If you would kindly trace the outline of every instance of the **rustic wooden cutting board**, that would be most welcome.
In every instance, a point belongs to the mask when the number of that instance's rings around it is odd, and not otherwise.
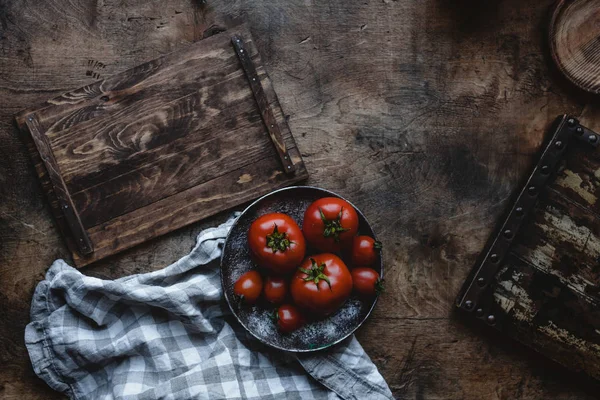
[[[18,125],[27,134],[31,155],[59,226],[73,254],[75,265],[82,266],[260,196],[272,190],[305,179],[308,175],[281,108],[248,29],[241,26],[190,45],[186,48],[48,101],[38,109],[22,111],[16,118]]]
[[[564,140],[553,138],[548,142],[546,150],[519,198],[514,203],[501,224],[505,223],[491,239],[458,298],[458,306],[486,323],[528,345],[552,359],[574,370],[583,372],[600,380],[600,148],[595,147],[600,140],[599,135],[576,124],[570,127],[565,123],[564,128],[582,140],[571,139],[567,147]],[[517,232],[513,227],[518,218],[525,218]],[[525,208],[520,217],[514,213],[518,207]],[[546,156],[557,161],[554,165],[543,160]],[[539,185],[545,174],[547,181],[544,186]],[[492,267],[496,253],[497,268]],[[533,206],[527,211],[527,201]]]

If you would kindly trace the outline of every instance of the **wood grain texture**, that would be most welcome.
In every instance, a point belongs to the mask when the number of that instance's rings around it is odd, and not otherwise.
[[[596,94],[600,92],[600,0],[559,0],[552,15],[550,34],[550,39],[552,55],[558,67],[570,81],[582,89]]]
[[[46,170],[39,178],[50,180],[56,215],[62,212],[69,234],[79,250],[72,255],[77,265],[82,266],[266,193],[273,189],[303,180],[308,176],[298,152],[292,157],[286,148],[295,151],[295,144],[249,31],[244,27],[237,27],[197,43],[184,50],[170,54],[49,101],[38,110],[21,112],[16,119],[22,130],[29,130]],[[253,166],[242,188],[231,178],[238,170]],[[237,55],[231,37],[244,38],[243,58]],[[279,177],[277,165],[267,162],[272,157],[280,157],[285,178]],[[90,237],[87,232],[102,232]],[[207,198],[195,199],[200,193]]]
[[[48,199],[54,199],[63,216],[74,243],[81,254],[88,254],[93,252],[93,246],[83,225],[79,214],[76,209],[60,171],[59,167],[49,142],[44,132],[40,132],[39,123],[35,115],[28,115],[26,118],[26,125],[28,130],[35,145],[35,152],[38,152],[34,157],[35,160],[41,160],[45,168],[44,178],[47,178],[51,185],[51,194]]]
[[[583,372],[600,379],[600,282],[599,276],[600,254],[600,216],[593,208],[597,200],[598,178],[600,174],[600,154],[595,150],[573,141],[555,181],[547,189],[536,206],[530,219],[516,237],[509,257],[487,296],[492,297],[483,301],[491,304],[499,321],[498,328],[574,370]]]
[[[357,336],[399,399],[541,399],[582,400],[598,398],[599,385],[571,373],[511,339],[458,318],[452,311],[455,297],[509,197],[530,166],[549,122],[560,113],[582,114],[582,123],[599,131],[600,110],[569,90],[571,85],[553,70],[546,40],[548,13],[553,0],[451,1],[265,0],[220,2],[208,0],[206,7],[190,0],[140,1],[39,0],[34,2],[8,0],[0,8],[2,32],[0,66],[0,344],[0,398],[45,399],[62,398],[33,375],[23,341],[32,291],[54,258],[71,258],[59,235],[24,144],[11,123],[15,112],[179,49],[184,49],[216,26],[230,26],[241,20],[247,21],[277,93],[311,177],[308,182],[341,193],[363,210],[384,244],[387,291]],[[192,249],[198,231],[226,220],[228,211],[84,268],[84,273],[107,279],[151,271],[171,263]]]

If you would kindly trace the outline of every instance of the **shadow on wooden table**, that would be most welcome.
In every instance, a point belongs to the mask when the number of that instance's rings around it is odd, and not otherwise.
[[[513,356],[525,360],[531,376],[538,378],[542,381],[547,383],[559,385],[564,392],[565,387],[570,391],[577,392],[588,395],[592,398],[596,398],[600,392],[600,382],[582,373],[570,370],[519,342],[503,333],[492,328],[462,312],[455,310],[453,317],[472,333],[489,345],[488,352],[492,356],[497,353],[507,353]],[[494,362],[493,357],[490,362]]]

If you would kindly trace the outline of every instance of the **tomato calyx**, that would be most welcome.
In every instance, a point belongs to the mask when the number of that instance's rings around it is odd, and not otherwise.
[[[375,284],[375,292],[377,296],[381,295],[384,291],[385,293],[384,280],[382,279],[378,279]]]
[[[312,264],[310,269],[300,268],[298,269],[307,276],[302,280],[306,282],[313,281],[317,285],[317,289],[320,290],[318,284],[320,280],[326,281],[329,286],[330,290],[332,290],[330,281],[328,277],[323,272],[326,266],[324,262],[319,266],[314,259],[310,257],[311,264]]]
[[[341,207],[340,211],[336,219],[330,220],[326,218],[321,208],[319,208],[320,216],[323,222],[325,227],[324,226],[323,236],[327,238],[333,237],[335,242],[339,242],[339,234],[349,230],[348,228],[344,228],[341,224],[341,220],[343,212],[343,207]]]
[[[292,243],[285,232],[279,233],[277,224],[274,224],[274,228],[272,233],[266,236],[267,242],[266,246],[272,249],[275,254],[278,251],[285,252],[289,248]]]
[[[381,250],[383,246],[382,247],[382,242],[375,240],[377,241],[374,241],[373,245],[373,249],[376,250]]]

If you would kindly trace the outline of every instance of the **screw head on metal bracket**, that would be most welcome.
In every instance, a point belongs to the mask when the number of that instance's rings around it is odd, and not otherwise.
[[[567,124],[572,127],[576,124],[576,122],[574,118],[570,118],[567,120]]]
[[[510,229],[506,229],[503,233],[504,237],[507,239],[512,239],[513,235],[513,233]]]
[[[564,143],[562,141],[558,140],[554,143],[555,148],[558,149],[562,149],[564,147]]]
[[[495,316],[493,315],[488,315],[487,319],[486,319],[488,323],[488,324],[493,325],[495,324],[496,320]]]
[[[477,284],[481,287],[485,286],[485,282],[486,283],[484,278],[483,277],[479,277],[477,280]]]
[[[590,142],[591,143],[595,143],[598,139],[596,135],[592,134],[593,135],[589,135],[588,139]]]
[[[580,126],[579,125],[576,129],[576,134],[580,136],[584,133],[582,132],[584,132],[582,127]]]
[[[533,196],[537,194],[537,188],[534,186],[530,186],[528,189],[528,193]]]
[[[484,314],[484,310],[482,308],[478,308],[476,311],[476,315],[479,317],[483,316]]]
[[[546,175],[549,174],[550,170],[550,167],[547,165],[543,165],[540,170],[542,174]]]
[[[499,258],[498,254],[494,253],[490,255],[490,261],[494,263],[498,262]]]
[[[519,207],[515,208],[515,213],[517,216],[521,216],[524,215],[524,211],[522,207]]]
[[[472,301],[471,300],[467,300],[466,302],[465,300],[464,306],[467,310],[471,310],[472,309],[474,305]]]

